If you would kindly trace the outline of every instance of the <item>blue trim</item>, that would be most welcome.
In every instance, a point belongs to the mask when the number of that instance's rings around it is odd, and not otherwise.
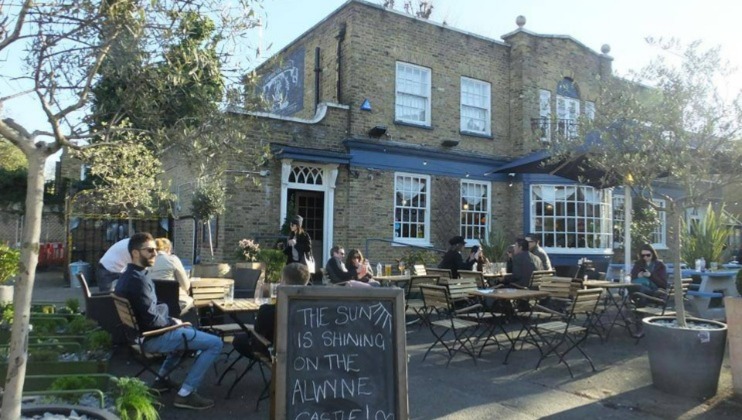
[[[499,182],[505,181],[507,176],[503,174],[492,174],[492,168],[501,165],[504,160],[482,157],[474,152],[439,151],[421,146],[397,143],[386,141],[370,141],[354,139],[350,139],[343,142],[348,149],[351,157],[350,165],[352,166],[394,171],[400,171],[431,175],[447,176],[464,179]]]
[[[284,158],[313,162],[324,163],[349,164],[351,159],[350,155],[345,153],[323,150],[304,148],[275,143],[271,143],[270,148],[273,155],[279,159]]]

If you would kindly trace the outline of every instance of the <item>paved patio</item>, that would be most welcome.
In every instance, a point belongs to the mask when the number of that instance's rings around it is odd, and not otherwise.
[[[742,410],[742,397],[733,396],[728,358],[724,361],[718,395],[707,401],[695,401],[662,393],[652,387],[644,342],[637,344],[622,331],[615,331],[606,345],[591,337],[585,348],[593,358],[598,371],[594,372],[576,355],[572,356],[575,378],[571,379],[564,365],[556,365],[556,359],[547,359],[539,370],[533,369],[538,358],[536,349],[527,347],[512,354],[508,365],[503,365],[504,352],[490,348],[475,364],[468,356],[458,355],[447,369],[443,355],[432,354],[422,363],[422,357],[433,336],[427,330],[414,327],[407,332],[408,342],[409,402],[411,419],[518,419],[549,418],[560,419],[583,418],[620,419],[633,418],[673,418],[738,419]],[[166,394],[160,399],[164,405],[160,411],[162,419],[202,419],[205,415],[214,418],[269,419],[269,408],[267,401],[262,402],[259,411],[255,411],[256,398],[263,386],[258,371],[249,373],[236,389],[231,399],[226,400],[225,395],[233,376],[228,376],[223,385],[215,386],[216,376],[212,371],[207,376],[200,392],[217,400],[217,406],[205,412],[197,412],[172,408],[173,392]],[[48,271],[38,275],[34,295],[34,301],[63,301],[70,297],[79,297],[82,302],[80,289],[70,289],[62,280],[61,271]],[[131,375],[136,367],[126,362],[126,351],[115,351],[111,371],[113,375]],[[174,374],[176,379],[183,378],[185,369]]]

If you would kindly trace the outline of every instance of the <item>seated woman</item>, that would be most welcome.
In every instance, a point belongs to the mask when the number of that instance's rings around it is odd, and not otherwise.
[[[346,264],[347,269],[352,279],[375,287],[381,286],[379,282],[373,279],[373,274],[367,260],[363,256],[359,249],[350,249],[347,255]]]
[[[181,311],[181,315],[187,312],[193,306],[193,299],[189,296],[190,285],[190,281],[179,258],[171,253],[172,249],[172,244],[170,240],[166,238],[157,238],[155,241],[157,249],[157,256],[154,264],[149,270],[149,275],[151,279],[173,280],[178,282],[180,286],[179,291],[179,304]]]
[[[632,283],[639,285],[639,290],[634,290],[651,296],[658,296],[658,289],[667,289],[667,270],[665,265],[658,257],[657,253],[653,247],[648,244],[643,244],[640,249],[639,258],[635,263],[631,271],[631,275]]]

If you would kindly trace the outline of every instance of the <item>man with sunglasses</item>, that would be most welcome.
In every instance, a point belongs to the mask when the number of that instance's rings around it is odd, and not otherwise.
[[[160,392],[165,392],[174,388],[180,388],[173,402],[176,407],[201,410],[214,407],[214,401],[200,396],[196,391],[206,372],[221,352],[223,344],[219,337],[188,327],[184,327],[145,340],[142,344],[142,350],[151,353],[164,353],[169,354],[160,369],[159,374],[163,375],[170,371],[182,355],[185,345],[183,338],[184,330],[186,338],[188,350],[200,351],[181,386],[168,378],[156,380],[152,388]],[[146,274],[146,269],[154,265],[157,253],[154,238],[148,233],[136,233],[129,240],[128,249],[132,262],[128,264],[118,281],[114,293],[128,300],[134,312],[140,330],[144,332],[182,323],[179,319],[170,317],[167,304],[158,304],[153,282]]]

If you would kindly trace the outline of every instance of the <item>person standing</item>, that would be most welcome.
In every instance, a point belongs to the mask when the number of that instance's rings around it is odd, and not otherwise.
[[[525,239],[528,244],[528,248],[531,253],[539,257],[541,261],[542,270],[552,270],[553,268],[549,257],[545,250],[540,246],[538,236],[532,233],[526,236]]]
[[[128,250],[129,238],[126,238],[111,245],[99,261],[96,272],[96,279],[100,292],[112,292],[116,282],[126,268],[128,264],[132,262],[130,254]]]
[[[451,270],[451,278],[459,278],[458,270],[472,270],[472,268],[477,261],[481,252],[479,249],[475,252],[470,253],[470,254],[465,262],[460,252],[465,247],[465,239],[461,236],[454,236],[449,241],[449,249],[444,255],[438,266],[438,268]]]
[[[183,327],[154,337],[147,338],[141,345],[143,352],[168,354],[159,371],[159,375],[165,375],[176,365],[186,347],[183,337],[185,333],[188,350],[200,351],[187,375],[174,400],[174,407],[199,410],[214,407],[214,401],[200,396],[197,390],[205,374],[213,364],[221,351],[223,344],[219,337],[203,332],[191,327]],[[182,323],[179,319],[169,316],[167,304],[158,304],[153,282],[146,274],[146,269],[154,265],[157,253],[155,241],[149,233],[135,233],[128,241],[128,249],[132,262],[128,264],[118,281],[114,294],[128,300],[131,306],[138,323],[139,329],[144,332]],[[178,386],[169,378],[158,378],[152,386],[156,391],[165,392]]]
[[[314,259],[312,254],[311,239],[302,227],[303,219],[300,215],[295,215],[290,222],[290,231],[289,238],[283,251],[287,258],[286,264],[298,263],[306,265],[311,275],[315,273]]]

